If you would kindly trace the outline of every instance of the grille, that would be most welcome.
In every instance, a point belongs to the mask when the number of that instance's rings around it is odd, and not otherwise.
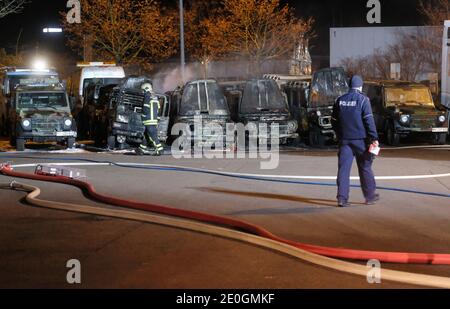
[[[54,130],[61,131],[62,129],[62,125],[58,120],[54,119],[39,119],[37,120],[33,120],[32,122],[32,126],[33,130],[46,131],[56,131]]]
[[[144,95],[140,94],[133,93],[129,92],[123,92],[122,95],[122,101],[121,103],[134,106],[142,106],[143,104],[144,99]]]
[[[431,128],[435,126],[436,125],[436,121],[434,116],[414,116],[412,119],[411,123],[411,127],[414,128]]]

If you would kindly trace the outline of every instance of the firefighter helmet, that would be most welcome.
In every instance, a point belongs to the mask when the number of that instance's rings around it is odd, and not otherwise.
[[[153,92],[153,87],[151,83],[144,83],[143,85],[142,83],[141,89],[145,91],[146,92]]]

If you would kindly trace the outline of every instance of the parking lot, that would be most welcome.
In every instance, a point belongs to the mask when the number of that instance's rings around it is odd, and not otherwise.
[[[336,187],[323,186],[319,183],[333,183],[337,168],[336,148],[316,150],[306,147],[281,149],[279,168],[271,171],[260,171],[258,159],[174,159],[168,152],[162,157],[139,157],[129,153],[96,153],[79,149],[66,152],[39,147],[19,154],[12,152],[0,153],[0,162],[10,161],[20,171],[32,173],[34,164],[45,163],[75,164],[87,172],[88,181],[99,191],[113,196],[238,219],[263,227],[276,235],[303,243],[340,248],[377,251],[432,253],[450,253],[448,228],[450,221],[450,210],[447,196],[450,192],[450,146],[434,146],[423,145],[384,149],[374,166],[382,201],[374,206],[365,206],[360,189],[354,188],[351,195],[352,208],[336,208]],[[369,284],[366,278],[325,268],[272,251],[244,243],[200,233],[153,224],[37,208],[24,201],[25,192],[13,191],[4,186],[1,192],[0,222],[1,264],[0,288],[25,287],[61,288],[70,287],[66,280],[66,261],[78,258],[82,268],[82,288],[108,287],[114,288],[413,288],[417,286],[382,280],[382,284]],[[66,185],[15,179],[41,188],[43,199],[111,208],[111,206],[91,201],[77,188]],[[265,181],[189,171],[151,170],[89,165],[85,160],[177,166],[226,173],[274,175],[272,181]],[[383,263],[381,268],[446,277],[450,276],[450,268],[446,266]],[[287,183],[279,180],[290,175],[316,184]],[[0,184],[7,185],[15,178],[1,176]],[[436,193],[442,196],[432,196],[427,193]],[[5,141],[1,148],[8,149]],[[354,166],[353,177],[358,175]]]

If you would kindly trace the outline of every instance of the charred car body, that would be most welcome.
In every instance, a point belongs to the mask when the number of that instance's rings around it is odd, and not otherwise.
[[[282,93],[276,82],[268,79],[262,80],[251,80],[245,83],[242,90],[242,97],[238,106],[238,122],[245,125],[252,124],[256,125],[259,140],[261,139],[269,141],[274,138],[278,138],[281,145],[298,138],[298,132],[297,134],[298,125],[292,116],[289,110],[286,97]],[[275,137],[271,129],[275,124],[278,128],[278,133]],[[260,131],[261,127],[267,127],[267,132]]]
[[[147,82],[151,83],[150,79],[143,77],[128,77],[122,84],[107,91],[102,96],[102,89],[98,97],[104,96],[110,100],[105,107],[103,115],[98,118],[102,118],[103,127],[98,130],[105,133],[108,147],[112,149],[122,149],[129,145],[134,145],[139,144],[143,141],[145,128],[142,121],[142,113],[145,95],[143,90],[141,89],[141,85]],[[157,96],[160,102],[160,121],[158,127],[160,140],[164,143],[167,139],[168,131],[168,116],[170,108],[170,103],[167,96],[158,94]]]
[[[334,139],[335,133],[332,128],[331,121],[332,110],[336,99],[344,94],[348,91],[348,84],[345,73],[343,68],[328,68],[315,72],[310,82],[304,79],[300,79],[297,81],[291,81],[281,86],[284,92],[287,94],[290,107],[298,117],[299,125],[299,131],[302,136],[309,139],[311,146],[324,146],[327,141]]]
[[[445,144],[448,132],[449,122],[446,112],[437,110],[434,104],[430,90],[425,85],[411,82],[391,81],[369,81],[365,83],[364,91],[370,98],[377,128],[380,133],[384,135],[388,144],[395,146],[400,143],[401,138],[414,134],[419,135],[427,135],[431,141],[437,144]]]
[[[12,93],[11,105],[9,109],[9,118],[11,121],[11,144],[16,145],[17,151],[24,151],[26,141],[43,142],[65,142],[69,149],[73,147],[77,136],[76,124],[71,115],[71,111],[68,96],[63,86],[56,79],[54,84],[41,84],[33,83],[33,80],[27,80],[27,82],[23,82],[14,89]]]
[[[187,83],[184,87],[180,87],[174,90],[171,94],[171,100],[173,109],[172,114],[171,127],[176,125],[185,128],[184,132],[176,132],[177,136],[172,136],[171,140],[178,138],[182,135],[188,135],[192,145],[206,146],[209,145],[218,145],[218,143],[226,143],[226,125],[231,122],[229,109],[224,95],[218,84],[215,80],[196,80]],[[226,148],[229,145],[223,144]]]

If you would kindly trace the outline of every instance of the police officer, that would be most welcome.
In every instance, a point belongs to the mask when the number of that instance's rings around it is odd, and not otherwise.
[[[163,147],[159,140],[158,135],[158,128],[160,104],[158,99],[154,94],[152,85],[149,83],[145,83],[140,87],[145,91],[144,106],[143,104],[142,120],[145,127],[144,138],[143,142],[137,150],[137,154],[141,155],[149,153],[148,148],[149,146],[153,146],[155,149],[154,155],[160,156],[162,151],[163,151]]]
[[[375,204],[380,198],[376,191],[376,184],[372,166],[374,156],[368,151],[371,144],[378,146],[378,136],[372,111],[370,100],[362,93],[363,81],[360,76],[356,75],[351,79],[349,92],[336,100],[333,110],[332,120],[333,128],[337,135],[339,142],[339,167],[337,185],[338,183],[338,193],[337,198],[339,207],[345,207],[350,206],[349,202],[350,182],[350,174],[354,158],[356,157],[362,190],[366,200],[366,204],[371,205]]]

